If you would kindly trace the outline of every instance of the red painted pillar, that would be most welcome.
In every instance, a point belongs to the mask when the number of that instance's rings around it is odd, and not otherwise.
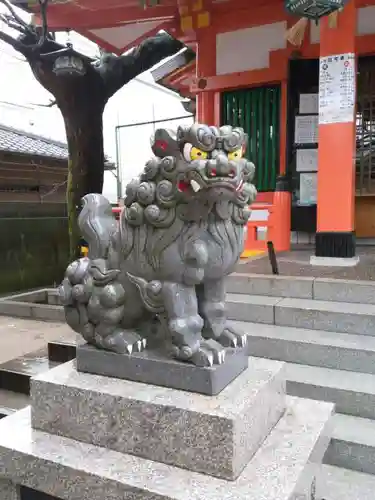
[[[197,38],[197,80],[207,77],[216,75],[216,36],[212,29],[208,28],[199,30]],[[211,91],[202,91],[198,90],[197,97],[197,122],[204,123],[210,125],[220,125],[220,123],[216,123],[218,119],[216,106],[215,105],[215,92]]]
[[[355,258],[354,212],[355,204],[355,117],[354,110],[352,116],[337,123],[322,123],[320,118],[318,138],[317,228],[315,253],[317,258],[312,258],[312,262],[318,264],[328,260],[321,257],[346,258]],[[336,28],[328,26],[328,17],[322,18],[320,33],[320,58],[335,57],[350,53],[355,55],[356,17],[355,0],[350,0],[339,15]],[[350,62],[344,63],[351,67],[356,75],[356,62],[353,58]],[[320,84],[320,100],[322,97],[322,84]],[[323,61],[321,61],[321,76],[323,67]],[[357,260],[351,259],[354,265]]]

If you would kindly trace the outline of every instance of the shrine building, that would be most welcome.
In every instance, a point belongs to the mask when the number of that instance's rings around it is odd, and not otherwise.
[[[247,253],[266,251],[267,241],[273,241],[276,251],[288,250],[293,240],[316,242],[310,263],[325,265],[355,265],[358,259],[356,255],[356,240],[375,238],[375,0],[105,0],[77,0],[65,3],[50,0],[48,10],[49,30],[73,29],[110,51],[120,55],[147,37],[163,29],[182,41],[195,52],[195,58],[180,58],[182,65],[168,64],[163,75],[158,71],[160,83],[177,90],[186,97],[195,100],[197,121],[218,126],[225,124],[243,127],[250,137],[245,155],[256,165],[256,185],[259,192],[249,226],[246,248]]]

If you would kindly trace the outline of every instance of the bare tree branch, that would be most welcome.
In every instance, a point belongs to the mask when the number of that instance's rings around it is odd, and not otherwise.
[[[29,50],[27,48],[23,43],[7,34],[1,31],[0,32],[0,39],[11,46],[17,51],[24,55],[25,57],[29,54]]]
[[[38,1],[40,8],[40,12],[42,20],[42,30],[40,38],[39,38],[37,46],[40,47],[44,44],[48,37],[48,33],[47,12],[48,0],[39,0]]]
[[[24,28],[19,25],[9,14],[0,14],[0,20],[10,28],[19,32],[23,34],[24,32]]]
[[[12,5],[8,0],[0,0],[0,4],[3,4],[8,10],[11,14],[14,19],[15,22],[24,27],[25,31],[32,31],[30,25],[26,22],[17,14]]]
[[[34,106],[41,107],[49,108],[54,106],[57,105],[57,101],[55,100],[50,100],[49,104],[32,103],[29,103]]]
[[[118,57],[112,54],[106,53],[102,53],[101,59],[95,66],[95,68],[103,78],[106,87],[107,99],[115,93],[127,83],[140,74],[148,70],[163,59],[173,55],[183,48],[184,46],[180,41],[175,39],[167,33],[163,32],[146,39],[142,42],[129,53]]]

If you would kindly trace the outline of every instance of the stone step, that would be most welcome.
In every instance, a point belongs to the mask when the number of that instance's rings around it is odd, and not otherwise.
[[[299,277],[279,276],[255,274],[233,273],[228,277],[226,287],[227,293],[255,295],[281,297],[289,297],[313,299],[313,286],[314,278],[308,277]]]
[[[275,305],[283,299],[279,297],[272,297],[256,295],[234,294],[227,294],[226,304],[228,319],[233,320],[267,324],[275,324]]]
[[[86,498],[89,490],[91,500],[103,500],[103,490],[108,498],[127,498],[131,496],[135,500],[146,498],[189,500],[193,498],[199,499],[244,500],[275,500],[310,499],[312,486],[316,472],[315,463],[319,463],[325,452],[331,425],[332,405],[294,398],[292,406],[281,419],[242,472],[238,480],[230,481],[209,476],[131,455],[125,454],[35,430],[31,434],[30,409],[25,409],[0,421],[0,468],[7,479],[60,498],[68,498],[73,484],[75,498]],[[9,490],[9,483],[0,481],[0,492]]]
[[[332,331],[351,334],[370,335],[375,335],[375,305],[305,299],[273,297],[256,295],[234,294],[227,294],[227,303],[228,319],[242,321],[310,329]]]
[[[269,296],[288,298],[295,298],[354,303],[375,304],[375,282],[371,281],[344,280],[340,279],[293,276],[282,276],[242,273],[234,273],[227,278],[227,293]]]
[[[4,418],[5,417],[9,416],[16,411],[16,410],[6,407],[0,406],[0,419]]]
[[[16,300],[0,299],[0,315],[21,318],[57,322],[65,322],[65,316],[63,307],[59,305],[43,304],[33,303],[29,301],[22,302]]]
[[[20,486],[19,491],[20,497],[17,497],[16,500],[62,500],[54,496],[46,494],[24,486]],[[11,500],[13,500],[13,497],[11,497]]]
[[[321,472],[318,476],[316,495],[317,500],[373,500],[375,488],[375,477],[371,475],[333,466],[324,465]]]
[[[285,367],[285,374],[287,381],[286,389],[289,395],[309,398],[322,401],[327,401],[335,403],[335,408],[338,413],[366,418],[375,420],[375,375],[364,373],[357,373],[347,371],[289,363]]]
[[[30,404],[30,400],[29,397],[23,394],[17,393],[11,391],[1,390],[0,388],[0,419],[11,414],[16,411],[24,408]]]
[[[333,424],[334,426],[331,441],[324,458],[325,463],[331,465],[357,471],[363,473],[375,475],[375,421],[368,419],[339,414],[333,416]]]
[[[375,374],[375,337],[297,328],[237,321],[231,321],[234,326],[248,335],[248,353],[252,356],[314,366]]]
[[[47,346],[48,352],[48,358],[50,362],[63,363],[73,360],[76,356],[76,342],[60,341],[50,341]]]
[[[59,364],[57,363],[49,361],[46,349],[42,349],[31,353],[29,353],[4,363],[0,365],[0,389],[26,395],[29,395],[30,391],[30,378],[47,371]]]

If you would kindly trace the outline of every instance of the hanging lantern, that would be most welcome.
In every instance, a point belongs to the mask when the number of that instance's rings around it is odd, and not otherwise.
[[[68,55],[62,55],[56,58],[53,65],[53,72],[58,76],[82,76],[86,73],[86,69],[83,59],[73,53]]]
[[[285,7],[288,12],[294,15],[297,15],[305,18],[312,19],[316,21],[322,17],[330,14],[344,7],[348,0],[285,0]]]
[[[86,74],[88,67],[92,64],[92,59],[84,55],[79,53],[74,50],[71,43],[68,43],[64,46],[50,40],[50,44],[53,45],[56,50],[46,53],[40,54],[39,58],[51,61],[53,72],[58,76],[82,76]]]

